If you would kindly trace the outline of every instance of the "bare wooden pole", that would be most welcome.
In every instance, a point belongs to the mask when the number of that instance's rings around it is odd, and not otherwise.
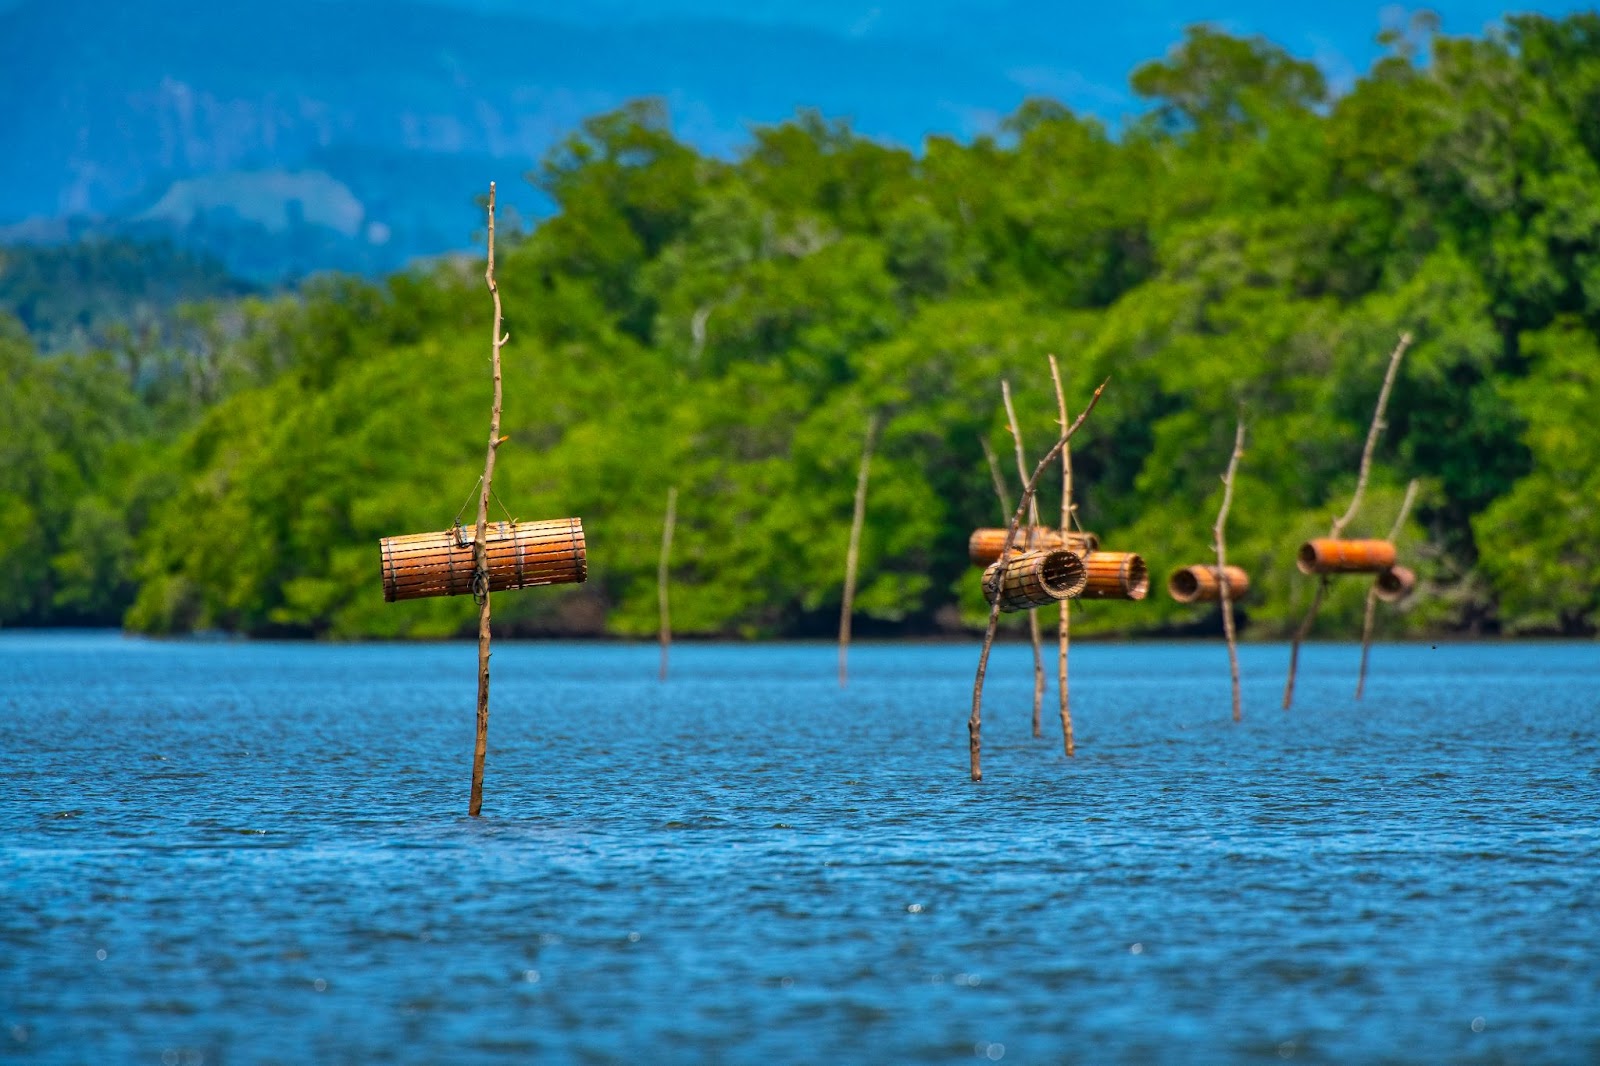
[[[1245,435],[1245,425],[1242,414],[1237,424],[1233,450],[1223,479],[1224,493],[1213,531],[1217,563],[1219,595],[1230,666],[1233,721],[1242,722],[1241,692],[1236,630],[1232,597],[1227,567],[1225,534],[1227,517],[1231,507],[1236,470],[1243,454]]]
[[[1058,641],[1058,669],[1057,673],[1059,714],[1066,757],[1075,756],[1075,744],[1071,719],[1068,676],[1069,627],[1070,623],[1069,600],[1060,600],[1059,604]],[[1060,529],[1064,535],[1070,528],[1072,509],[1073,480],[1070,445],[1063,447],[1061,454],[1063,481]],[[1056,357],[1052,354],[1048,357],[1057,401],[1060,431],[1065,433],[1068,417],[1063,385]]]
[[[987,461],[1001,510],[1001,521],[1008,521],[1012,512],[1004,476],[1000,468],[997,456],[985,438],[980,438]],[[1040,682],[1041,666],[1038,659],[1039,649],[1039,634],[1035,611],[1029,610],[1031,635],[1034,639],[1036,686],[1034,716],[1034,735],[1039,736],[1039,699],[1038,686]],[[1021,470],[1022,477],[1026,477],[1026,470]]]
[[[668,491],[658,566],[658,598],[660,618],[659,627],[660,651],[659,679],[664,682],[668,678],[671,635],[669,592],[669,561],[676,514],[677,487],[670,487]]]
[[[1048,465],[1054,461],[1095,407],[1104,389],[1110,383],[1108,377],[1094,392],[1087,406],[1040,461],[1030,478],[1025,480],[1021,501],[1008,524],[1007,535],[998,558],[1002,570],[1011,557],[1019,526],[1036,491],[1039,479]],[[982,690],[999,616],[999,597],[992,604],[976,674],[971,712],[969,718],[969,756],[971,781],[982,781],[981,762],[981,708]]]
[[[491,182],[487,202],[487,260],[485,280],[493,301],[493,320],[491,338],[493,393],[489,435],[475,530],[473,592],[479,606],[478,644],[480,649],[475,742],[468,815],[476,818],[481,814],[484,767],[487,746],[491,617],[487,554],[487,520],[497,448],[503,440],[500,434],[502,399],[501,350],[510,337],[502,332],[502,304],[494,273],[495,183]]]
[[[1365,604],[1361,658],[1355,697],[1359,701],[1363,696],[1375,616],[1378,586],[1375,580],[1369,587]],[[1411,479],[1395,521],[1387,538],[1392,542],[1397,541],[1414,502],[1419,483],[1417,479]]]
[[[996,454],[986,438],[980,437],[980,441],[987,461],[993,483],[1001,508],[1001,520],[1006,521],[1011,513],[1011,508],[1003,474],[1000,468]]]
[[[1032,712],[1032,732],[1034,737],[1041,736],[1041,712],[1043,695],[1046,685],[1042,654],[1041,632],[1037,608],[1028,610],[1029,631],[1034,664],[1034,686]],[[1004,406],[1007,416],[1009,429],[1013,439],[1019,477],[1024,482],[1027,477],[1025,450],[1008,383],[1004,378],[1001,383]],[[1035,545],[1036,531],[1039,525],[1037,500],[1031,501],[1028,510],[1029,530],[1025,545],[1030,551]]]
[[[1350,504],[1345,513],[1336,520],[1330,529],[1329,539],[1338,539],[1358,511],[1364,495],[1377,442],[1387,425],[1384,416],[1389,398],[1401,359],[1412,342],[1412,335],[1408,332],[1403,332],[1392,352],[1369,429],[1358,471],[1358,480]]]
[[[1364,494],[1377,441],[1386,425],[1384,414],[1401,359],[1412,342],[1412,333],[1402,332],[1392,353],[1369,428],[1358,470],[1358,480],[1350,504],[1345,513],[1335,520],[1330,528],[1329,539],[1337,539],[1357,513]],[[1311,605],[1292,643],[1291,655],[1282,704],[1284,710],[1289,710],[1292,704],[1301,644],[1309,634],[1329,584],[1328,575],[1320,575]]]
[[[851,624],[856,583],[860,540],[863,526],[870,465],[880,421],[880,413],[874,412],[869,418],[866,436],[859,466],[851,528],[848,545],[839,635],[839,685],[844,688],[848,682],[848,648],[851,637]]]

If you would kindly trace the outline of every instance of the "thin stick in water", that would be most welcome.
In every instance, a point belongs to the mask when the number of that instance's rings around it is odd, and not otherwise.
[[[879,429],[880,415],[875,411],[870,417],[858,471],[853,514],[847,552],[846,569],[839,633],[839,685],[844,688],[848,682],[848,648],[851,637],[851,623],[856,585],[860,538],[863,526],[870,465],[876,436]]]
[[[1361,658],[1355,697],[1358,701],[1362,699],[1367,671],[1377,598],[1378,585],[1375,580],[1369,587],[1365,605]],[[1408,486],[1396,519],[1387,539],[1394,543],[1401,533],[1414,501],[1419,484],[1417,479],[1412,479]]]
[[[1032,608],[1027,611],[1034,666],[1034,684],[1032,714],[1032,732],[1034,737],[1041,737],[1041,712],[1043,695],[1046,685],[1042,654],[1041,632],[1037,608]],[[1025,480],[1027,476],[1025,452],[1008,382],[1004,378],[1001,382],[1003,401],[1014,445],[1019,478]],[[1028,509],[1029,530],[1025,546],[1031,550],[1035,545],[1036,532],[1039,525],[1037,501],[1033,500]]]
[[[1059,603],[1058,644],[1058,683],[1059,713],[1066,757],[1075,756],[1075,744],[1071,718],[1068,679],[1069,626],[1070,622],[1069,600],[1062,599]],[[1070,446],[1064,446],[1061,453],[1063,480],[1060,529],[1064,535],[1070,527],[1072,508],[1073,481]],[[1058,407],[1059,426],[1062,432],[1066,431],[1068,415],[1062,382],[1056,357],[1051,353],[1049,361]]]
[[[1350,504],[1345,513],[1335,520],[1330,528],[1329,539],[1337,539],[1357,513],[1364,494],[1377,441],[1386,425],[1384,414],[1401,358],[1412,342],[1412,333],[1403,331],[1392,353],[1369,428],[1358,470],[1358,480]],[[1291,655],[1282,704],[1284,710],[1289,710],[1292,705],[1300,647],[1312,628],[1329,583],[1328,575],[1321,575],[1309,610],[1297,632],[1291,647]]]
[[[491,182],[487,202],[487,260],[485,280],[493,302],[493,319],[491,339],[493,395],[488,443],[475,529],[473,590],[479,606],[479,668],[475,743],[468,815],[478,817],[481,813],[489,708],[491,614],[487,554],[487,520],[497,448],[503,440],[500,434],[502,399],[501,350],[510,337],[502,332],[502,304],[494,273],[495,205],[495,183]]]
[[[1223,480],[1224,492],[1213,532],[1217,563],[1219,594],[1230,666],[1233,721],[1242,722],[1241,692],[1236,630],[1232,596],[1227,568],[1225,531],[1228,514],[1231,507],[1236,470],[1243,453],[1245,437],[1245,424],[1241,413],[1237,426],[1233,450]]]
[[[1011,513],[1011,508],[1003,474],[1000,468],[996,454],[986,438],[980,437],[980,441],[988,464],[994,486],[1001,508],[1001,521],[1006,521]]]
[[[668,490],[658,568],[659,633],[660,649],[659,680],[664,681],[668,679],[671,635],[669,592],[669,562],[676,515],[677,488],[673,486]]]
[[[1048,465],[1054,461],[1095,407],[1110,379],[1106,378],[1095,391],[1085,409],[1039,462],[1030,478],[1025,481],[1021,500],[1008,524],[1007,535],[998,558],[1002,570],[1010,559],[1019,527],[1036,492],[1039,479]],[[969,718],[969,758],[971,781],[982,781],[981,760],[981,710],[982,690],[989,657],[997,628],[1000,600],[997,596],[992,604],[975,678],[972,706]]]

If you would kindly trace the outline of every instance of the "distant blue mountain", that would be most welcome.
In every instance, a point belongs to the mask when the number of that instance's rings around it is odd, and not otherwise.
[[[479,224],[471,199],[494,177],[511,207],[536,217],[546,206],[519,178],[583,118],[644,94],[667,98],[680,135],[703,150],[731,154],[745,141],[749,123],[781,121],[802,105],[850,119],[861,133],[914,145],[932,131],[965,137],[990,128],[1029,95],[1049,95],[1114,123],[1137,106],[1125,89],[1131,68],[1166,51],[1191,21],[1213,21],[1237,32],[1262,32],[1325,66],[1336,85],[1355,76],[1372,58],[1381,9],[1240,2],[1225,9],[1150,0],[1098,7],[948,0],[868,6],[818,1],[560,0],[534,5],[501,0],[167,0],[0,0],[0,239],[63,239],[85,233],[165,234],[220,255],[232,268],[262,281],[329,267],[378,272],[418,255],[463,247]],[[1485,3],[1446,5],[1446,30],[1475,33],[1499,13]]]

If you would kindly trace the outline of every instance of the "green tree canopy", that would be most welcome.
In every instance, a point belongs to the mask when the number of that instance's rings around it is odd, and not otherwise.
[[[958,629],[983,607],[964,547],[969,530],[999,521],[982,442],[1008,455],[998,382],[1011,381],[1030,452],[1041,453],[1057,428],[1045,354],[1061,356],[1074,408],[1107,376],[1112,385],[1074,446],[1081,520],[1110,548],[1143,553],[1159,588],[1171,568],[1204,560],[1238,410],[1252,426],[1233,511],[1230,557],[1251,570],[1250,633],[1285,634],[1311,591],[1293,567],[1294,548],[1344,509],[1388,354],[1402,329],[1417,337],[1402,366],[1357,535],[1386,534],[1410,478],[1424,489],[1399,547],[1424,576],[1420,593],[1382,621],[1394,631],[1592,632],[1600,606],[1591,403],[1600,384],[1600,18],[1518,16],[1487,38],[1444,37],[1418,22],[1346,94],[1331,97],[1318,69],[1267,42],[1200,27],[1132,79],[1153,109],[1121,137],[1051,101],[1030,100],[988,137],[928,140],[919,153],[875,142],[813,112],[757,131],[737,159],[707,159],[677,139],[660,102],[643,101],[587,121],[534,175],[559,210],[527,235],[503,238],[497,270],[510,328],[498,494],[518,518],[584,517],[592,553],[589,584],[503,598],[495,617],[512,632],[645,634],[654,627],[655,553],[666,486],[680,488],[674,579],[675,623],[686,634],[821,634],[836,620],[857,457],[869,415],[885,419],[868,497],[858,609],[885,632]],[[463,255],[384,279],[323,278],[286,297],[214,300],[105,336],[99,350],[44,358],[14,324],[0,328],[4,452],[0,454],[0,623],[118,622],[151,633],[209,628],[336,637],[455,635],[472,624],[460,601],[381,602],[376,539],[445,527],[476,479],[486,421],[488,301],[480,263]],[[1186,631],[1217,623],[1207,608],[1176,606],[1158,592],[1143,604],[1085,604],[1081,633]],[[1325,613],[1329,632],[1358,619],[1365,587],[1341,580]]]

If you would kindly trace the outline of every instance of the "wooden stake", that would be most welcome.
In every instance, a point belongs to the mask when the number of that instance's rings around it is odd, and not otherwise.
[[[491,182],[487,201],[487,260],[485,280],[493,301],[493,319],[491,339],[493,392],[489,435],[475,530],[473,592],[479,606],[479,668],[475,743],[468,815],[478,817],[481,811],[489,713],[490,603],[487,556],[486,529],[494,466],[498,447],[501,442],[500,427],[502,400],[501,348],[510,338],[502,332],[502,304],[494,273],[495,183]]]
[[[1218,588],[1230,666],[1233,721],[1242,722],[1240,679],[1234,612],[1226,559],[1225,533],[1227,517],[1231,507],[1235,475],[1243,452],[1245,437],[1245,425],[1242,414],[1237,424],[1234,446],[1223,481],[1224,489],[1223,497],[1213,531],[1218,571]]]
[[[670,487],[668,491],[662,538],[658,566],[658,595],[660,618],[659,628],[660,654],[659,679],[664,682],[668,678],[671,635],[669,596],[669,562],[672,539],[675,526],[677,487]]]
[[[1344,514],[1335,520],[1330,529],[1329,539],[1337,539],[1357,513],[1364,494],[1377,441],[1385,427],[1384,414],[1401,358],[1412,342],[1411,332],[1402,332],[1391,356],[1370,425],[1358,471],[1358,481],[1349,506]],[[1322,574],[1307,614],[1294,638],[1282,706],[1287,711],[1292,705],[1300,647],[1309,634],[1328,587],[1329,577]]]
[[[980,441],[987,460],[993,483],[1001,508],[1001,521],[1007,521],[1011,513],[1011,508],[1003,474],[1000,468],[997,456],[986,438],[980,437]]]
[[[1059,605],[1058,642],[1058,692],[1059,714],[1066,757],[1075,756],[1075,744],[1071,719],[1068,680],[1069,627],[1070,621],[1069,600],[1060,600]],[[1073,481],[1070,446],[1064,446],[1061,453],[1063,480],[1060,529],[1064,535],[1068,532],[1071,524]],[[1059,425],[1062,432],[1066,430],[1068,415],[1063,386],[1056,357],[1052,354],[1048,357],[1058,406]]]
[[[870,464],[880,420],[879,414],[875,412],[870,416],[858,472],[853,514],[847,552],[845,581],[841,611],[839,638],[839,683],[842,689],[848,682],[848,650],[851,634],[851,624],[859,555],[859,546],[863,525]]]
[[[1028,610],[1028,621],[1034,665],[1034,685],[1032,715],[1032,733],[1034,737],[1041,737],[1041,712],[1043,695],[1046,685],[1042,654],[1041,632],[1037,608]],[[1010,392],[1008,380],[1001,381],[1003,400],[1010,432],[1013,438],[1019,478],[1025,482],[1027,475],[1024,447]],[[1030,551],[1035,545],[1035,533],[1039,525],[1037,501],[1030,501],[1028,512],[1029,531],[1025,546]]]
[[[1018,528],[1037,489],[1038,480],[1048,465],[1053,462],[1094,408],[1110,379],[1106,378],[1095,391],[1085,409],[1041,460],[1030,478],[1025,481],[1021,500],[1008,524],[1007,535],[998,560],[1002,568],[1010,558],[1016,539]],[[991,608],[976,674],[971,712],[969,718],[969,756],[971,781],[982,781],[981,760],[981,708],[982,690],[1000,612],[998,596]]]
[[[1378,586],[1376,580],[1369,586],[1365,606],[1361,658],[1355,697],[1358,702],[1363,695],[1373,629]],[[1413,478],[1409,484],[1395,522],[1387,539],[1394,543],[1400,534],[1414,501],[1418,486],[1418,480]]]

